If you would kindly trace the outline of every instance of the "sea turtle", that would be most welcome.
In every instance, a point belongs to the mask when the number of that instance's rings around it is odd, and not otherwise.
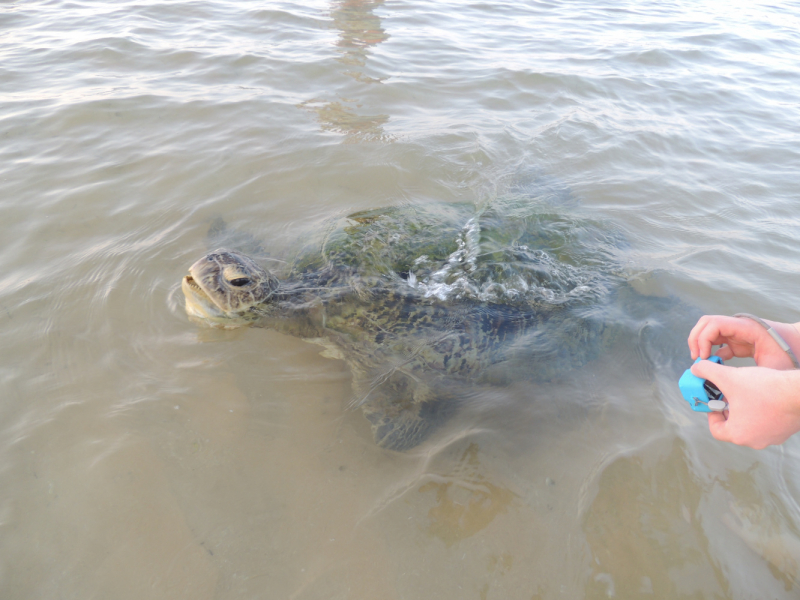
[[[371,425],[376,443],[388,449],[405,450],[418,444],[454,411],[465,386],[506,383],[514,380],[553,381],[577,369],[622,338],[635,343],[645,323],[658,328],[658,315],[668,314],[671,304],[664,299],[644,299],[629,286],[618,257],[624,242],[615,228],[582,217],[563,207],[545,203],[503,202],[498,200],[480,209],[465,205],[402,206],[355,213],[328,231],[323,240],[300,251],[280,278],[266,270],[254,258],[234,249],[216,249],[193,264],[182,282],[189,317],[214,327],[267,327],[325,345],[327,356],[345,359],[353,374],[354,406],[360,406]]]

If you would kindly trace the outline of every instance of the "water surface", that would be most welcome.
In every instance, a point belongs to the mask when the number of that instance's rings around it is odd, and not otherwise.
[[[319,356],[319,348],[270,331],[201,331],[183,315],[179,280],[206,248],[205,233],[216,216],[252,235],[277,262],[344,214],[403,203],[491,203],[528,177],[568,190],[575,211],[625,232],[621,254],[628,279],[646,294],[670,294],[703,312],[748,312],[777,320],[800,321],[794,290],[800,289],[798,196],[800,97],[800,10],[789,2],[373,2],[142,1],[6,2],[0,13],[0,251],[0,325],[2,332],[0,427],[0,595],[5,598],[521,598],[794,598],[800,589],[800,440],[758,452],[711,440],[704,418],[688,410],[669,371],[639,369],[635,353],[609,354],[559,384],[482,389],[449,426],[414,451],[398,454],[376,448],[362,414],[348,409],[351,379],[344,363]]]

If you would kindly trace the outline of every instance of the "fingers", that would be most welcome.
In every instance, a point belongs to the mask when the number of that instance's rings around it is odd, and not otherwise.
[[[690,371],[696,376],[702,379],[708,379],[714,383],[724,392],[723,386],[726,385],[728,377],[727,376],[729,369],[735,369],[732,367],[728,367],[708,360],[704,360],[700,362],[693,364]]]
[[[720,365],[709,361],[702,361],[692,366],[691,372],[695,375],[713,382],[722,391],[729,406],[729,412],[708,414],[709,430],[713,437],[719,440],[758,449],[774,444],[780,444],[800,430],[800,370],[780,370],[763,366],[747,367],[733,367]]]
[[[712,346],[726,344],[730,349],[725,351],[725,355],[720,355],[724,360],[733,356],[744,357],[753,357],[755,350],[755,344],[766,335],[762,327],[749,320],[717,315],[707,315],[700,318],[690,333],[687,341],[693,359],[700,357],[706,360],[711,354]]]
[[[708,414],[708,422],[711,435],[716,439],[722,441],[730,441],[727,430],[727,411],[724,411],[724,413],[716,412]]]
[[[691,354],[692,360],[694,360],[700,356],[700,344],[699,339],[701,334],[707,325],[710,318],[709,316],[702,316],[692,329],[688,337],[688,344]]]
[[[712,346],[722,343],[720,328],[718,324],[719,320],[726,318],[715,315],[707,315],[700,318],[697,323],[691,331],[688,339],[688,343],[693,360],[699,357],[706,359],[710,357]]]
[[[721,347],[715,354],[724,361],[729,360],[735,356],[734,352],[730,346],[725,345]]]

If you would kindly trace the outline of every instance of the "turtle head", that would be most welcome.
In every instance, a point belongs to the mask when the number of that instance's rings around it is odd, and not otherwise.
[[[264,313],[258,309],[266,307],[279,285],[279,281],[249,257],[234,251],[221,249],[210,253],[193,264],[182,282],[186,311],[190,319],[215,328],[233,329],[251,324]]]

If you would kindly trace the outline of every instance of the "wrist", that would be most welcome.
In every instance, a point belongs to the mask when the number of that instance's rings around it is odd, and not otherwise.
[[[797,328],[800,323],[794,324],[765,320],[765,322],[771,326],[787,344],[796,357],[800,360],[800,329]]]
[[[775,397],[783,399],[783,405],[787,417],[800,421],[800,370],[795,370],[784,374],[779,381],[775,382]]]

